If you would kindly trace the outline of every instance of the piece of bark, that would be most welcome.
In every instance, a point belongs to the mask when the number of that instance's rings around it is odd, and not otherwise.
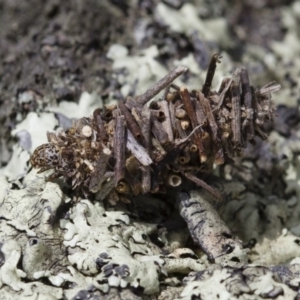
[[[258,90],[257,93],[262,96],[263,95],[270,94],[280,90],[281,86],[281,85],[276,83],[276,82],[272,81],[274,82],[271,82],[267,84]]]
[[[178,195],[179,208],[179,212],[186,222],[194,242],[198,244],[206,254],[211,262],[213,262],[218,258],[234,251],[236,247],[242,248],[241,242],[233,237],[232,234],[213,206],[206,199],[205,192],[193,191],[188,192],[182,191]]]
[[[217,124],[211,108],[211,106],[208,99],[200,92],[197,92],[197,98],[198,98],[204,112],[204,114],[207,120],[211,130],[212,135],[212,139],[214,143],[220,143],[219,139],[218,138],[218,126]]]
[[[195,101],[196,114],[197,122],[198,124],[202,124],[203,126],[207,126],[208,121],[206,115],[205,117],[204,109],[200,101]],[[200,100],[199,97],[198,100]],[[204,96],[202,93],[201,94]]]

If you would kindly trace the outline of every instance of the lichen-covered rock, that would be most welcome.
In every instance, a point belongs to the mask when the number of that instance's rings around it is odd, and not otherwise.
[[[97,281],[96,286],[106,292],[110,287],[120,287],[124,288],[128,286],[142,290],[147,294],[153,293],[159,291],[159,276],[163,271],[164,260],[158,256],[153,254],[148,246],[148,242],[145,234],[130,227],[130,221],[128,216],[121,212],[107,212],[100,203],[93,204],[87,200],[81,200],[72,210],[69,216],[69,219],[61,221],[61,227],[66,230],[64,238],[64,244],[69,250],[68,258],[70,262],[78,270],[87,275],[94,275],[99,273],[96,277]],[[113,226],[120,227],[119,232],[112,233]]]
[[[117,288],[113,288],[111,289],[109,294],[105,294],[98,290],[94,287],[93,286],[85,290],[81,290],[71,299],[74,300],[101,300],[121,300],[125,299],[136,300],[140,300],[145,299],[143,296],[143,298],[136,295],[128,289],[118,290]]]
[[[62,297],[63,289],[47,286],[36,280],[39,278],[38,274],[54,274],[62,270],[66,261],[62,244],[62,236],[60,230],[54,228],[51,219],[63,200],[63,194],[56,184],[44,182],[43,178],[36,178],[29,176],[28,180],[24,179],[23,183],[25,187],[18,187],[15,189],[6,190],[2,201],[0,213],[0,237],[2,260],[0,268],[0,294],[2,299],[25,297],[38,297],[39,294],[44,295],[46,299],[56,299]],[[31,281],[32,282],[23,282],[24,278]],[[8,286],[11,290],[7,289]]]
[[[16,245],[22,255],[22,265],[28,279],[34,279],[35,273],[43,271],[49,271],[53,273],[60,271],[65,260],[64,249],[62,242],[62,231],[58,228],[53,219],[57,213],[58,208],[64,203],[64,196],[58,185],[49,182],[45,183],[43,178],[34,178],[35,175],[31,175],[23,181],[24,187],[9,190],[4,197],[0,212],[1,220],[0,239],[4,246],[12,241],[16,242]],[[60,264],[56,263],[60,260]],[[17,240],[14,239],[18,236]]]
[[[256,244],[249,253],[249,257],[252,262],[260,264],[272,265],[280,265],[285,264],[289,262],[296,257],[300,257],[300,238],[290,233],[284,228],[281,235],[275,239],[266,239],[261,242]]]
[[[61,288],[57,288],[46,285],[38,281],[26,282],[22,281],[27,277],[27,274],[17,266],[21,258],[22,251],[20,247],[17,242],[11,239],[2,246],[1,249],[2,252],[5,257],[5,261],[0,270],[0,299],[19,299],[27,297],[30,299],[42,299],[38,297],[43,297],[43,299],[58,299],[63,296],[63,291]]]
[[[237,235],[246,243],[253,239],[257,242],[260,242],[263,237],[271,239],[278,237],[282,230],[287,218],[287,203],[281,199],[276,199],[275,197],[265,198],[259,196],[252,193],[248,192],[243,195],[242,200],[235,200],[227,204],[222,216],[226,223],[235,235]],[[231,218],[234,214],[235,218]]]
[[[185,278],[186,286],[178,299],[193,299],[197,298],[205,300],[212,299],[220,299],[224,300],[235,299],[262,299],[269,298],[281,300],[285,299],[290,300],[295,299],[297,292],[292,288],[285,284],[276,274],[273,270],[267,267],[259,265],[246,265],[242,268],[223,268],[219,266],[212,267],[203,272],[191,273],[188,278]],[[299,274],[295,276],[299,278]]]

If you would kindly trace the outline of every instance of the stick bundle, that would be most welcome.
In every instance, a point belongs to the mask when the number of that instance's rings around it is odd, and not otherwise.
[[[256,135],[266,138],[263,126],[265,122],[273,120],[274,109],[270,94],[278,90],[281,86],[271,83],[260,89],[254,89],[250,84],[246,69],[237,69],[231,77],[224,79],[218,92],[210,90],[214,72],[220,56],[214,55],[212,59],[202,91],[189,91],[185,86],[179,87],[173,84],[174,79],[187,70],[183,66],[175,69],[142,95],[115,106],[107,106],[103,111],[95,110],[92,117],[78,119],[69,130],[57,133],[48,133],[48,143],[40,146],[35,150],[30,163],[41,172],[51,169],[55,170],[49,179],[63,176],[73,189],[81,190],[84,194],[103,192],[101,199],[111,196],[115,199],[126,199],[127,196],[150,192],[165,192],[168,187],[179,186],[185,179],[190,180],[207,190],[218,198],[222,198],[218,191],[208,185],[200,178],[202,173],[212,172],[213,163],[219,165],[240,154],[242,149],[246,147],[248,141],[253,142]],[[165,87],[167,89],[163,99],[146,104]]]

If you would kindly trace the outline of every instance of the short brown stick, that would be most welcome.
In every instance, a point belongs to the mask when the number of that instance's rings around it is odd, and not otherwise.
[[[154,118],[151,117],[152,121],[151,119],[152,128],[152,132],[156,138],[162,145],[167,143],[168,141],[168,136],[161,124],[161,123]]]
[[[254,128],[253,111],[253,107],[251,91],[248,73],[246,69],[242,68],[241,71],[241,81],[242,95],[243,103],[245,107],[246,115],[246,120],[245,124],[246,136],[247,140],[252,140],[254,137]]]
[[[169,107],[169,112],[171,125],[173,133],[173,137],[174,139],[174,135],[176,131],[176,122],[175,113],[174,104],[171,102],[170,101],[168,105]]]
[[[193,129],[194,129],[198,126],[197,119],[195,111],[194,106],[190,98],[189,92],[188,92],[187,88],[183,86],[183,87],[180,88],[180,94],[182,99],[188,116],[192,124]],[[207,154],[204,148],[203,142],[202,142],[200,134],[198,130],[196,130],[194,136],[195,142],[198,148],[199,152],[199,158],[202,163],[206,161],[207,159]]]
[[[214,154],[215,152],[215,157],[214,159],[216,164],[219,165],[224,163],[224,156],[222,148],[221,142],[218,136],[218,125],[216,122],[215,117],[212,110],[211,105],[209,101],[201,92],[197,92],[197,98],[200,102],[196,102],[202,107],[207,120],[210,128],[211,133],[212,145]]]
[[[103,120],[102,120],[100,112],[101,112],[100,109],[95,109],[93,113],[94,120],[95,120],[97,125],[97,129],[98,139],[101,141],[105,140],[107,136],[106,133],[104,126]]]
[[[236,74],[240,71],[239,69],[235,71],[233,82],[231,86],[231,95],[232,113],[231,128],[232,126],[233,139],[234,147],[239,148],[241,145],[241,108],[240,97],[239,76]]]
[[[214,76],[217,64],[218,63],[220,63],[220,60],[221,56],[217,53],[213,55],[210,62],[206,77],[202,92],[206,98],[207,97],[210,91],[211,85],[212,85],[212,81]]]
[[[183,66],[178,66],[155,84],[152,88],[148,89],[145,93],[137,97],[137,105],[142,106],[152,99],[155,96],[166,87],[172,83],[176,78],[182,74],[187,71],[187,68]]]
[[[205,115],[207,119],[211,130],[213,143],[214,142],[217,143],[219,143],[218,136],[218,126],[215,119],[214,115],[213,115],[211,106],[209,101],[201,92],[197,92],[197,97],[200,102],[200,104],[202,107]]]
[[[136,139],[138,140],[142,138],[142,134],[140,129],[136,121],[126,106],[121,100],[118,104],[120,110],[122,114],[125,118],[127,127],[128,127]]]
[[[161,109],[163,112],[165,116],[165,119],[161,122],[162,126],[163,127],[165,132],[167,133],[169,143],[170,141],[171,143],[174,139],[173,131],[171,122],[169,109],[168,102],[165,100],[163,100],[159,102]]]
[[[89,185],[89,190],[94,193],[98,192],[101,188],[103,182],[107,179],[105,176],[107,167],[107,163],[111,153],[110,154],[110,150],[106,148],[107,151],[102,151],[96,163],[95,169],[91,178]]]
[[[153,162],[146,150],[145,148],[138,143],[131,132],[127,128],[127,141],[126,146],[127,148],[136,158],[143,166],[147,166],[151,164]]]
[[[222,201],[223,201],[223,198],[220,192],[215,189],[202,180],[195,176],[190,173],[186,172],[185,171],[184,176],[187,178],[191,181],[193,182],[197,185],[205,189],[206,190],[216,198],[217,200]]]
[[[182,129],[181,122],[179,119],[176,119],[175,122],[176,126],[176,130],[178,134],[179,139],[183,139],[187,137],[187,136],[186,132]]]
[[[121,115],[117,114],[116,119],[116,123],[114,139],[114,151],[115,165],[114,170],[115,174],[114,179],[114,186],[117,186],[118,182],[124,177],[125,171],[125,147],[126,143],[125,130],[125,123],[124,125],[125,119],[123,115]]]
[[[145,139],[145,144],[146,150],[149,154],[150,153],[151,141],[151,114],[150,110],[147,105],[144,105],[144,106],[141,113],[142,123],[141,131]],[[144,194],[150,191],[151,187],[151,171],[150,166],[144,166],[142,169],[142,191]]]

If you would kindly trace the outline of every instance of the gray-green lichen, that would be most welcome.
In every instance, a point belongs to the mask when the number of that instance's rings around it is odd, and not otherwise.
[[[3,254],[3,264],[0,270],[0,278],[1,286],[10,287],[11,290],[6,289],[0,289],[4,299],[9,296],[17,298],[30,296],[35,297],[42,293],[46,297],[52,295],[58,299],[62,294],[62,290],[52,287],[46,286],[37,280],[36,276],[39,272],[54,274],[62,270],[66,261],[63,245],[58,242],[62,239],[61,230],[54,229],[51,219],[56,213],[56,211],[63,201],[63,195],[60,189],[56,184],[50,183],[45,183],[44,179],[36,177],[36,175],[29,174],[23,181],[20,187],[9,185],[2,176],[2,182],[7,187],[2,195],[1,203],[0,220],[1,225],[0,229],[1,251]],[[22,280],[26,278],[25,282]]]
[[[42,278],[48,278],[53,285],[52,289],[48,286],[44,293],[53,294],[58,300],[63,292],[69,299],[88,286],[93,286],[106,294],[113,287],[142,289],[145,294],[151,294],[159,292],[160,286],[160,276],[175,272],[182,272],[186,274],[191,270],[198,271],[204,269],[204,264],[195,258],[183,258],[179,254],[192,253],[189,249],[177,251],[175,257],[161,255],[161,250],[150,241],[148,234],[157,231],[157,226],[144,223],[132,222],[127,214],[121,211],[106,211],[101,203],[92,203],[88,200],[81,200],[57,220],[58,208],[70,201],[66,198],[57,184],[45,181],[44,176],[39,176],[34,172],[30,172],[15,189],[2,176],[1,206],[0,223],[1,252],[3,256],[3,264],[0,270],[2,293],[22,297],[39,293],[38,287],[43,285],[38,281]],[[74,288],[70,290],[61,288],[67,283]],[[31,283],[21,281],[25,279]],[[7,287],[11,289],[10,293]]]
[[[82,200],[71,211],[68,220],[61,220],[61,226],[65,231],[64,244],[69,250],[68,260],[73,265],[81,272],[87,275],[94,275],[98,273],[102,270],[100,274],[96,276],[95,285],[104,291],[108,291],[110,286],[121,287],[125,288],[128,284],[136,288],[140,287],[144,289],[145,293],[152,293],[158,291],[158,276],[161,272],[163,261],[159,256],[153,255],[147,246],[147,241],[142,237],[144,233],[133,230],[129,227],[129,217],[125,214],[121,212],[106,212],[100,203],[93,204],[87,200]],[[120,227],[118,231],[112,232],[114,226]],[[145,272],[148,272],[149,277],[144,277]]]
[[[185,279],[186,283],[186,286],[179,297],[177,299],[183,300],[192,299],[197,297],[204,300],[213,299],[223,299],[221,300],[237,299],[254,300],[270,298],[274,298],[282,300],[286,299],[291,300],[297,296],[297,291],[294,290],[295,285],[284,277],[288,274],[292,275],[298,278],[296,286],[298,287],[299,283],[299,276],[297,273],[299,269],[299,265],[290,265],[285,268],[272,268],[256,264],[252,264],[239,269],[223,268],[216,265],[203,272],[192,273]]]

